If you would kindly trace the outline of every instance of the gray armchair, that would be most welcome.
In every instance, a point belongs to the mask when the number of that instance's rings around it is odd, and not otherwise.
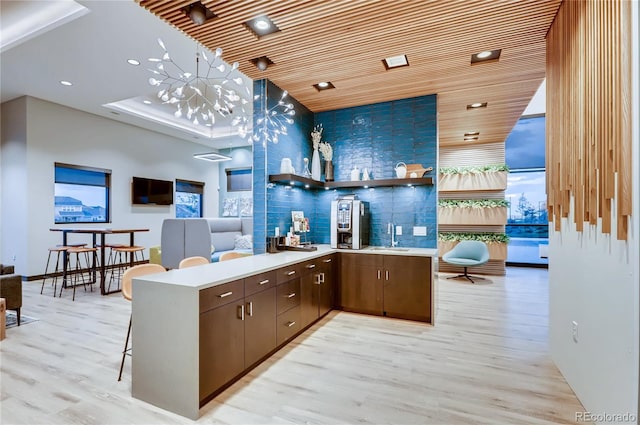
[[[7,266],[0,264],[0,298],[4,298],[6,301],[6,310],[16,310],[17,322],[19,327],[21,319],[20,311],[22,304],[22,280],[20,275],[14,274],[14,266]]]

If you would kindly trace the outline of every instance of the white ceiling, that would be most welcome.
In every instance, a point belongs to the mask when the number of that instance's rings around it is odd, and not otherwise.
[[[156,39],[161,38],[175,61],[194,74],[195,62],[196,42],[139,6],[133,0],[111,1],[92,1],[82,0],[76,2],[88,9],[88,13],[76,12],[45,28],[35,18],[31,18],[33,30],[28,30],[25,25],[25,15],[32,15],[34,6],[58,3],[74,3],[69,1],[2,1],[0,3],[0,21],[2,28],[2,46],[11,28],[19,28],[25,37],[3,48],[0,58],[0,103],[27,95],[215,148],[245,145],[249,142],[236,136],[226,121],[218,121],[213,130],[202,126],[195,132],[186,119],[177,120],[168,105],[159,105],[155,89],[147,83],[150,76],[148,57],[161,57],[162,50]],[[164,124],[134,114],[151,114],[174,123]],[[118,113],[104,104],[124,101]],[[131,58],[140,60],[141,66],[132,66],[126,62]],[[69,88],[61,85],[60,80],[67,80],[73,83]],[[246,85],[252,88],[252,81],[241,73]],[[155,105],[148,106],[142,103],[144,99],[151,99]],[[252,103],[249,97],[249,112]]]

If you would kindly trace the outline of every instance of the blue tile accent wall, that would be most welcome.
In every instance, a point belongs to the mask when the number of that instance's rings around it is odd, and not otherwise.
[[[366,189],[349,189],[318,191],[265,183],[269,174],[279,174],[281,158],[290,157],[297,173],[302,174],[304,157],[311,158],[312,146],[310,135],[314,125],[321,124],[324,128],[322,141],[330,141],[334,150],[334,172],[336,181],[350,180],[350,170],[356,165],[361,171],[366,166],[374,179],[395,178],[394,166],[399,162],[420,163],[425,167],[436,167],[437,143],[436,95],[432,95],[313,114],[294,99],[288,98],[295,105],[296,115],[287,136],[281,136],[278,144],[269,143],[265,148],[259,142],[254,145],[254,234],[255,252],[264,252],[266,235],[273,236],[276,225],[284,235],[291,225],[291,210],[302,210],[310,220],[311,232],[305,236],[314,243],[330,243],[330,201],[339,196],[354,193],[361,199],[369,202],[371,211],[371,245],[389,245],[390,237],[387,233],[387,223],[392,222],[403,227],[403,235],[398,237],[400,246],[432,248],[437,247],[435,172],[433,186],[401,187]],[[254,82],[254,94],[263,96],[254,107],[256,114],[264,110],[264,104],[259,103],[263,97],[271,104],[279,100],[282,90],[266,79]],[[427,226],[427,237],[413,237],[412,226]]]
[[[253,144],[253,227],[254,253],[258,254],[266,252],[266,214],[267,208],[266,191],[266,187],[268,180],[266,165],[266,148],[259,142]],[[253,106],[254,114],[254,129],[257,111],[264,110],[264,104],[266,97],[266,80],[256,80],[254,83],[254,102]]]
[[[430,167],[436,168],[437,148],[437,122],[436,95],[419,97],[318,113],[315,116],[315,123],[324,126],[323,141],[330,141],[334,150],[334,172],[336,181],[349,180],[351,170],[355,167],[368,169],[372,179],[395,178],[395,166],[398,162],[421,163],[425,168]],[[318,194],[319,209],[325,211],[317,217],[322,232],[318,237],[318,243],[329,243],[329,202],[339,195],[354,193],[361,199],[369,202],[371,211],[371,245],[388,245],[391,237],[387,233],[387,223],[392,222],[403,227],[403,235],[398,237],[400,246],[413,247],[437,248],[436,213],[437,193],[435,183],[435,172],[431,172],[434,179],[434,186],[401,187],[328,191]],[[427,237],[416,237],[412,235],[413,226],[427,226]]]

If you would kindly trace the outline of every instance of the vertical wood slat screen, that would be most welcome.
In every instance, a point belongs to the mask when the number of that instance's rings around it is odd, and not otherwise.
[[[554,222],[555,231],[560,231],[561,218],[569,215],[571,194],[573,194],[576,230],[581,232],[585,221],[594,226],[601,217],[602,233],[612,233],[612,201],[616,202],[617,239],[626,241],[628,232],[628,219],[632,212],[631,201],[632,188],[631,153],[631,70],[630,66],[631,44],[631,3],[624,0],[580,0],[563,2],[547,36],[547,119],[546,150],[547,188],[549,220]]]

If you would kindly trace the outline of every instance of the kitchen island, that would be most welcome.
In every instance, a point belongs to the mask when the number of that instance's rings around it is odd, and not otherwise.
[[[435,316],[435,278],[437,251],[433,249],[407,248],[399,249],[368,248],[357,251],[332,249],[321,244],[315,252],[283,251],[276,254],[264,254],[136,278],[133,282],[132,314],[134,351],[132,358],[132,396],[178,414],[194,419],[199,418],[199,409],[221,391],[284,345],[333,308],[364,313],[418,320],[433,324]],[[365,276],[352,273],[360,268],[369,272]]]

